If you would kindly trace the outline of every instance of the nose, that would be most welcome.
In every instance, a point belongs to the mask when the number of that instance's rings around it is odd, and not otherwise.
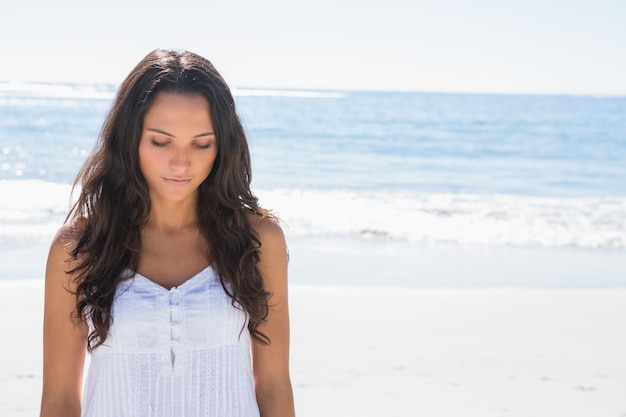
[[[172,152],[169,164],[170,164],[170,169],[175,170],[184,170],[190,167],[191,163],[190,164],[190,159],[187,151],[179,147],[175,147]]]

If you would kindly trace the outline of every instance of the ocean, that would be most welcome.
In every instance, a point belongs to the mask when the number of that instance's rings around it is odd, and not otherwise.
[[[392,92],[276,90],[236,88],[232,91],[249,140],[253,159],[253,189],[263,205],[274,210],[285,223],[287,236],[297,239],[316,238],[327,242],[364,241],[385,244],[485,248],[572,248],[607,251],[626,257],[626,97],[505,95]],[[0,82],[0,246],[13,248],[48,242],[66,215],[71,184],[80,165],[91,150],[115,92],[114,85],[37,84]]]

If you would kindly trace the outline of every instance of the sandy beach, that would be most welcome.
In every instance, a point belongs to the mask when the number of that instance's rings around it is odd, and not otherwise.
[[[626,289],[472,288],[425,288],[334,286],[316,286],[297,284],[291,287],[292,341],[292,374],[298,416],[410,416],[473,417],[496,416],[519,417],[626,417],[626,331]],[[0,415],[4,417],[37,416],[41,386],[41,323],[43,282],[34,280],[1,280],[0,285],[0,326],[5,336],[0,347]]]

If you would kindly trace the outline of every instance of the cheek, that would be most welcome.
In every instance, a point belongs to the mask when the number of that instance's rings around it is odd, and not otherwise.
[[[152,172],[158,171],[158,167],[162,164],[161,163],[156,155],[148,151],[142,151],[140,147],[139,154],[139,164],[140,170],[144,176],[144,178],[149,177]]]
[[[148,159],[149,159],[145,152],[144,153],[140,147],[138,154],[138,157],[139,165],[141,172],[145,174],[148,165]]]
[[[210,172],[215,164],[216,158],[216,153],[210,153],[212,154],[203,157],[198,161],[199,163],[203,168],[205,171]]]

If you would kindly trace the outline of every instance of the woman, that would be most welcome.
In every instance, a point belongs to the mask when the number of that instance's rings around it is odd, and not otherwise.
[[[81,184],[80,196],[52,243],[47,264],[44,319],[44,368],[41,416],[123,417],[162,416],[294,416],[294,410],[288,363],[289,327],[287,296],[287,251],[282,231],[273,215],[260,207],[250,188],[251,173],[248,145],[229,88],[209,61],[191,52],[156,50],[147,55],[124,80],[106,119],[97,146],[80,171],[74,186]],[[83,367],[87,350],[92,354],[83,394]]]

